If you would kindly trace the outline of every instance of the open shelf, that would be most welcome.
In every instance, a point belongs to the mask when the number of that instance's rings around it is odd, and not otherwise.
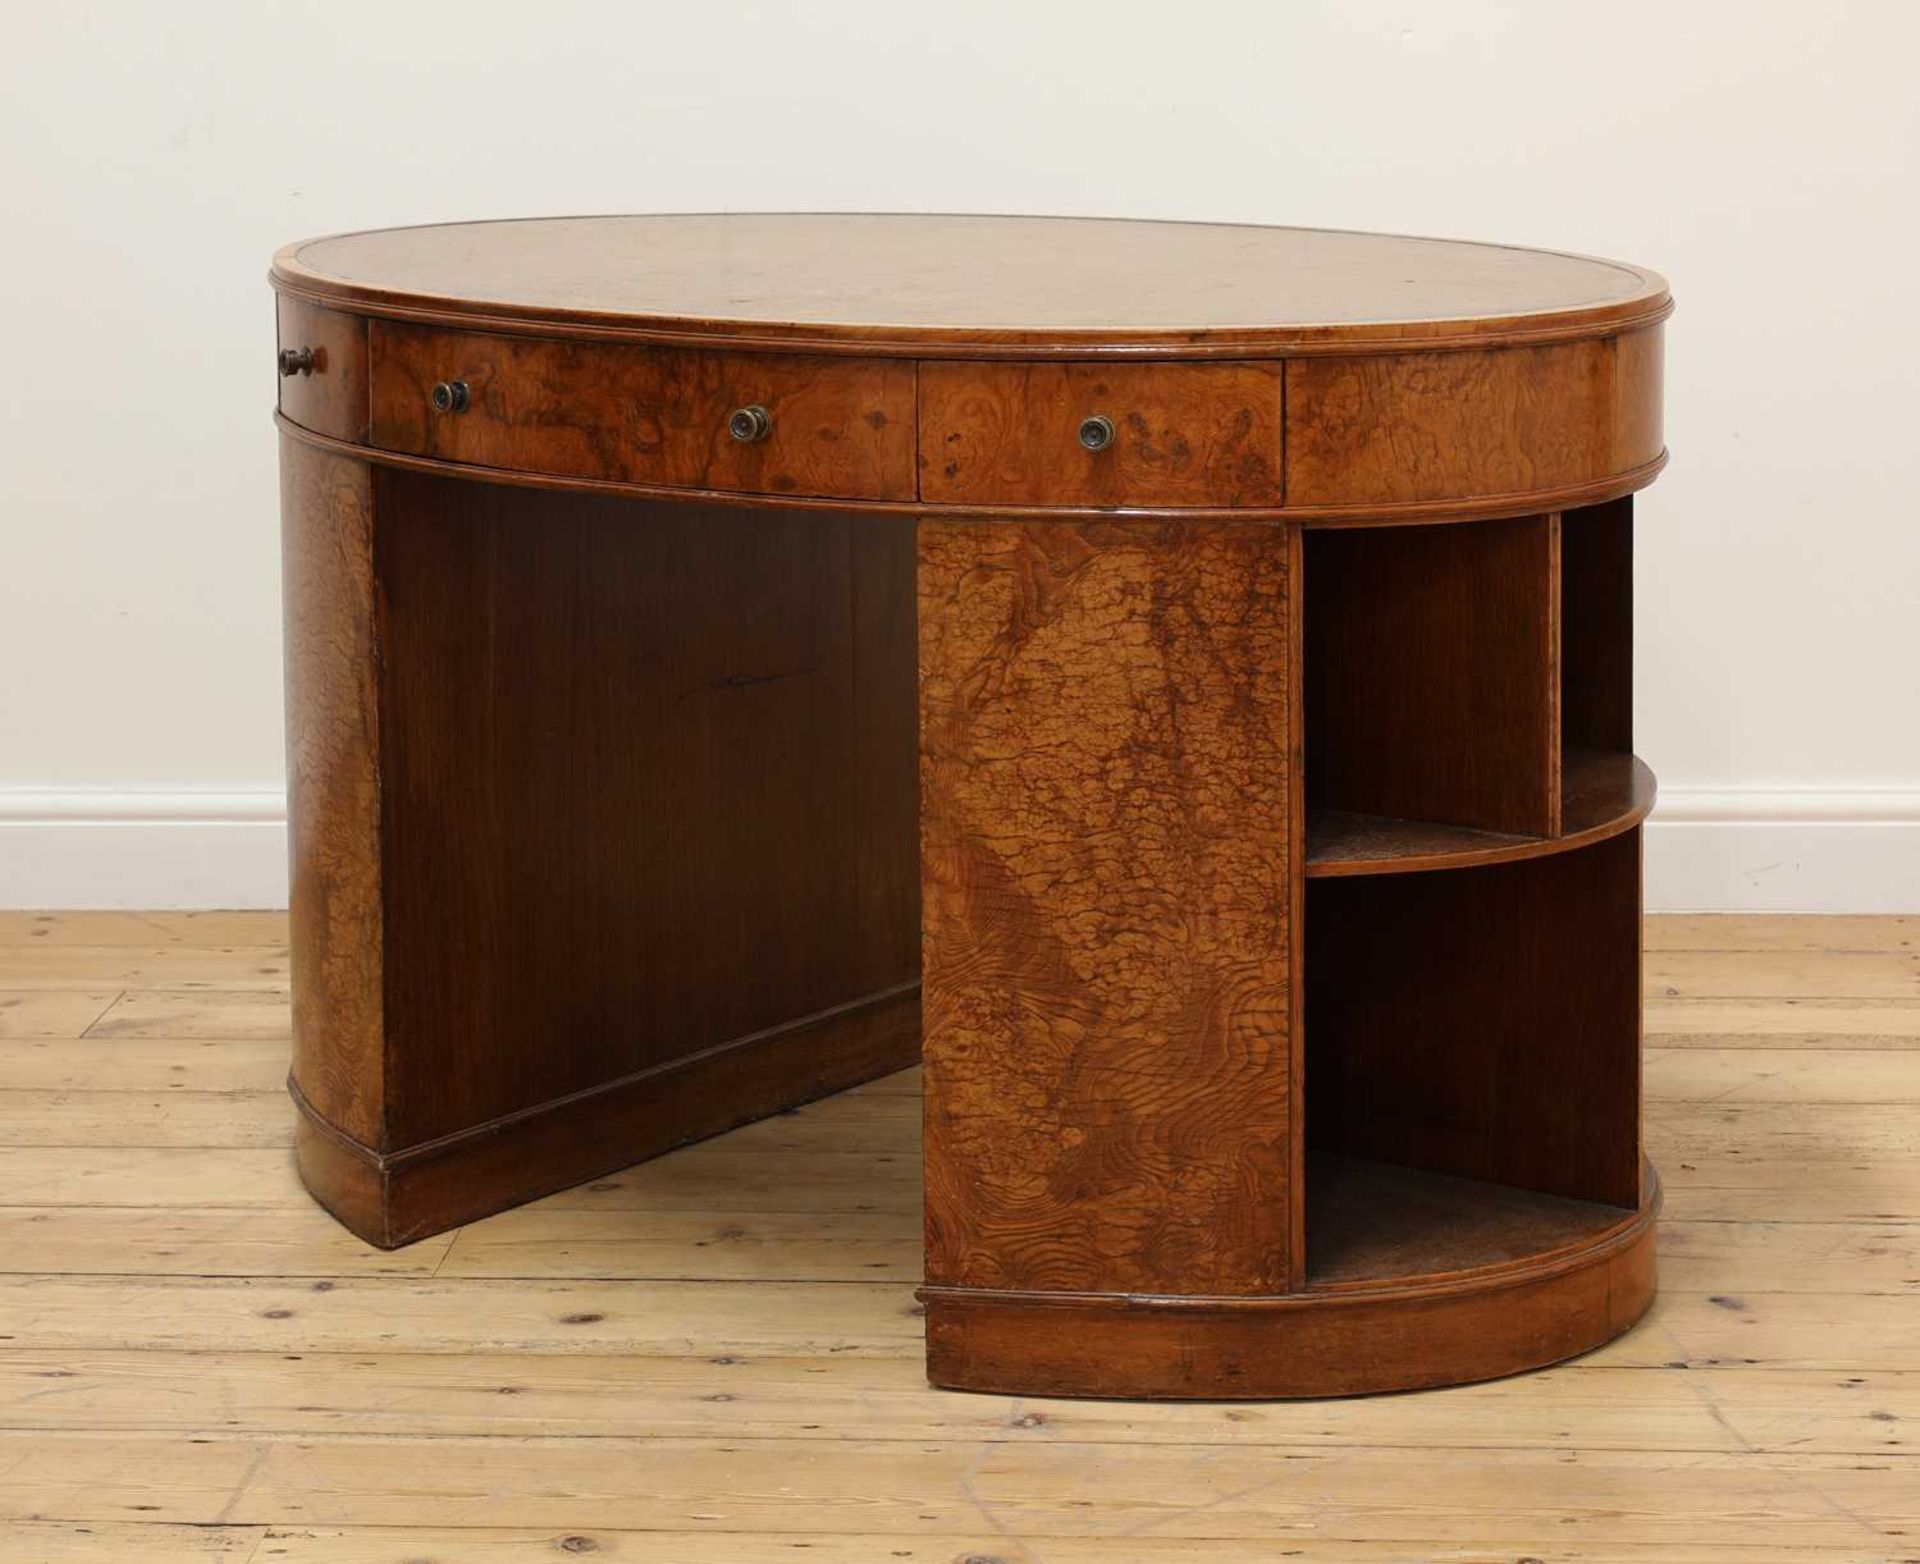
[[[1560,734],[1555,696],[1558,654],[1560,518],[1539,516],[1464,524],[1309,531],[1303,541],[1303,715],[1307,809],[1454,826],[1469,831],[1541,838],[1561,834]],[[1628,750],[1631,744],[1585,742],[1595,748]]]
[[[1308,1158],[1306,1182],[1309,1233],[1308,1286],[1318,1288],[1349,1287],[1453,1275],[1532,1261],[1594,1241],[1633,1219],[1633,1210],[1556,1196],[1478,1180],[1429,1172],[1362,1157],[1317,1152]]]
[[[1307,1058],[1300,1092],[1305,1148],[1300,1286],[1350,1303],[1383,1290],[1505,1285],[1574,1256],[1597,1257],[1649,1227],[1654,1190],[1640,1156],[1640,829],[1655,800],[1654,776],[1632,753],[1632,501],[1619,500],[1560,513],[1443,527],[1386,526],[1304,540],[1302,704],[1304,840],[1302,1022]]]
[[[1403,873],[1509,862],[1577,849],[1629,830],[1646,817],[1654,801],[1655,781],[1647,767],[1632,755],[1592,750],[1568,750],[1562,768],[1562,836],[1530,836],[1325,808],[1308,809],[1306,871],[1309,877]]]
[[[1583,1201],[1630,1207],[1639,1199],[1640,833],[1629,829],[1578,851],[1436,873],[1317,878],[1306,881],[1304,1030],[1308,1058],[1303,1097],[1309,1151],[1346,1154]],[[1309,1216],[1304,1237],[1311,1267],[1318,1242]]]

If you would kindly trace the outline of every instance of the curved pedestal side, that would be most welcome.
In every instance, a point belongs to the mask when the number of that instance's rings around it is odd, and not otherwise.
[[[391,1248],[917,1063],[920,1027],[913,786],[912,532],[862,518],[740,517],[719,507],[662,507],[388,472],[289,435],[282,451],[292,943],[293,1094],[300,1173],[318,1201],[366,1241]],[[741,630],[735,600],[767,605]]]
[[[1661,1196],[1656,1174],[1648,1163],[1640,1208],[1570,1244],[1475,1269],[1402,1276],[1389,1281],[1312,1286],[1298,1293],[1246,1298],[1129,1296],[925,1288],[919,1295],[926,1305],[928,1376],[936,1386],[989,1393],[1171,1399],[1246,1399],[1335,1396],[1418,1389],[1490,1379],[1544,1366],[1584,1353],[1627,1331],[1646,1312],[1655,1294],[1655,1220]]]

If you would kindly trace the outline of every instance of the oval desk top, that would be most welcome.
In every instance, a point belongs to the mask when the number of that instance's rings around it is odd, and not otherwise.
[[[271,278],[281,291],[377,315],[463,324],[536,322],[557,332],[749,346],[953,355],[1213,356],[1234,353],[1345,353],[1501,345],[1603,336],[1660,319],[1672,308],[1664,279],[1647,269],[1606,260],[1501,245],[1311,229],[1103,219],[948,215],[712,214],[554,218],[437,225],[346,234],[293,244],[276,255]]]

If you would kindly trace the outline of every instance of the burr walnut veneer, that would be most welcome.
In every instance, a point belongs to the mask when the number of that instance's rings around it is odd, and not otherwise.
[[[1312,1395],[1443,1384],[1549,1363],[1618,1334],[1651,1300],[1657,1186],[1639,1137],[1640,832],[1653,781],[1631,752],[1631,496],[1660,470],[1661,279],[1634,266],[1504,247],[1302,230],[1016,218],[679,216],[456,225],[322,238],[278,255],[298,1147],[308,1187],[356,1233],[393,1246],[920,1060],[925,1043],[927,1360],[936,1383],[991,1391],[1177,1397]]]

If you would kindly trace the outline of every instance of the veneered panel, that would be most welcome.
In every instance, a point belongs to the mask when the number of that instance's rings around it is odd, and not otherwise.
[[[1613,342],[1603,339],[1536,347],[1365,357],[1293,359],[1286,375],[1287,495],[1289,506],[1390,504],[1521,493],[1598,479],[1635,464],[1614,460],[1617,398]]]
[[[293,1077],[321,1117],[370,1147],[384,1144],[383,928],[380,857],[380,734],[376,678],[373,480],[369,467],[283,435],[281,442],[282,535],[292,958]]]
[[[489,467],[687,488],[857,499],[912,499],[914,492],[914,366],[908,362],[655,348],[439,330],[377,320],[372,326],[372,442],[385,449]],[[749,405],[765,409],[770,423],[764,438],[742,442],[729,433],[730,414]],[[436,382],[465,382],[472,404],[463,412],[438,412],[431,403]]]
[[[1271,506],[1280,503],[1280,367],[1278,363],[1115,364],[928,362],[920,368],[920,496],[926,502],[983,505]],[[1090,451],[1079,440],[1083,420],[1105,417],[1115,431],[1110,446]]]
[[[1256,524],[921,522],[919,566],[929,1282],[983,1288],[1257,1294],[1286,1286],[1289,1256],[1289,614],[1286,531]]]

